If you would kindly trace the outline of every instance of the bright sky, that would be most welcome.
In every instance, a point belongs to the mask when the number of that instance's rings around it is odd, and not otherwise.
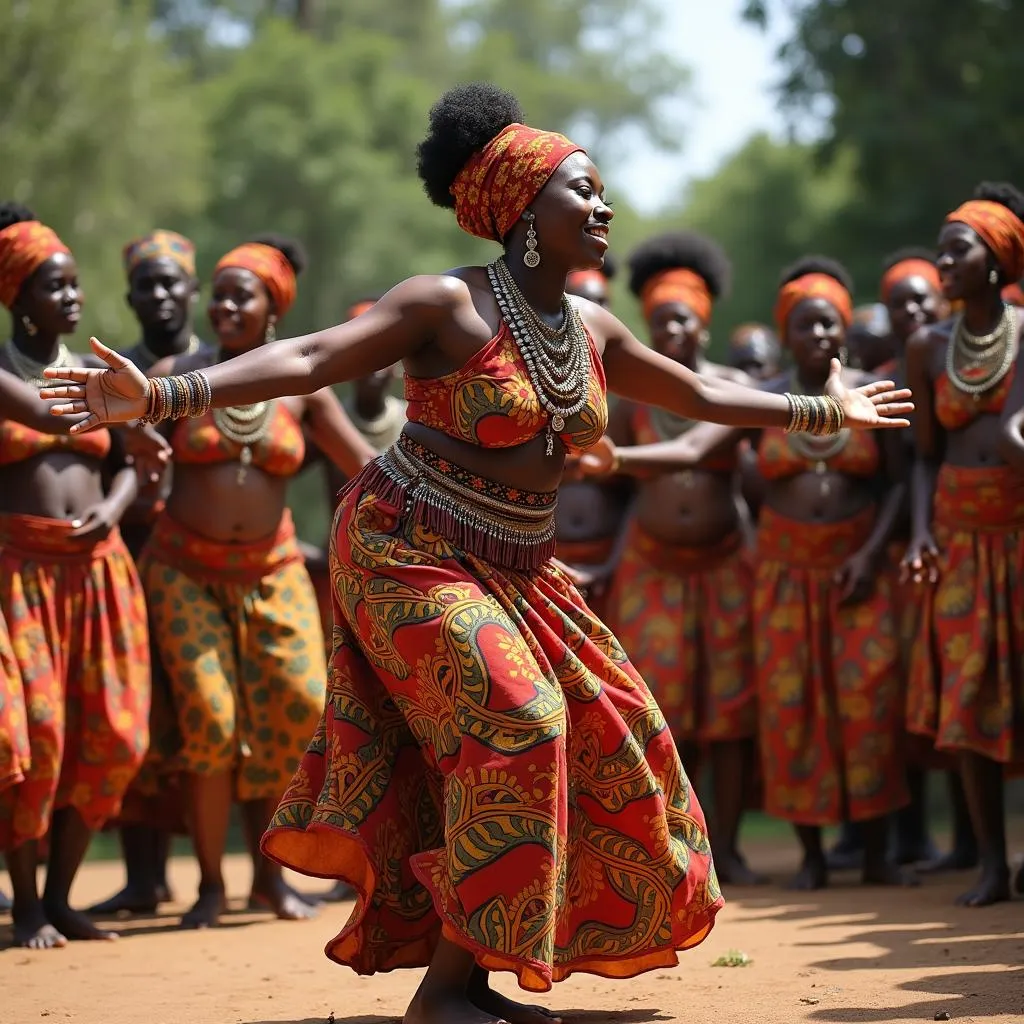
[[[679,100],[678,120],[688,128],[682,152],[665,156],[645,146],[635,146],[628,161],[614,168],[615,185],[625,191],[631,203],[643,212],[652,212],[667,202],[678,199],[689,180],[708,176],[752,134],[763,129],[775,134],[782,132],[782,120],[775,111],[775,100],[771,88],[778,76],[774,63],[775,51],[788,32],[788,18],[773,4],[773,19],[767,34],[740,19],[742,0],[659,0],[664,11],[663,38],[669,40],[692,73],[692,98]]]

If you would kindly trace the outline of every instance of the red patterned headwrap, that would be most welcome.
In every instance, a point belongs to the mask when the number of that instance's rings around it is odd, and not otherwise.
[[[640,298],[645,318],[649,321],[653,312],[658,306],[678,302],[686,305],[706,325],[710,319],[712,307],[712,296],[703,277],[688,268],[672,268],[653,275],[642,288]]]
[[[560,164],[572,153],[586,151],[562,135],[514,123],[507,127],[468,160],[453,182],[450,190],[455,199],[455,216],[460,227],[472,235],[501,242],[544,186]]]
[[[37,221],[23,221],[11,225],[0,231],[0,304],[10,309],[16,300],[23,284],[40,266],[53,256],[71,252],[51,228]]]
[[[969,200],[946,217],[946,222],[959,222],[965,224],[977,233],[995,256],[1007,278],[1017,282],[1024,274],[1024,224],[1011,210],[999,203],[987,200]]]
[[[566,291],[573,291],[584,288],[590,283],[602,288],[608,286],[608,279],[602,271],[597,269],[575,270],[568,274],[566,282]]]
[[[145,261],[165,258],[174,262],[191,277],[195,277],[195,246],[190,240],[175,232],[162,229],[158,229],[127,244],[123,250],[123,262],[126,275],[130,276],[135,269]]]
[[[1016,282],[1003,288],[1001,294],[1003,301],[1009,304],[1017,306],[1024,307],[1024,290],[1019,283]]]
[[[853,320],[852,297],[844,285],[832,276],[822,273],[808,273],[789,282],[781,288],[775,305],[774,316],[781,336],[785,336],[786,326],[790,316],[797,305],[807,299],[822,299],[828,302],[839,312],[844,324],[848,327]]]
[[[346,320],[352,320],[374,307],[377,303],[373,300],[363,300],[352,305],[348,310]]]
[[[922,277],[938,291],[940,290],[940,281],[938,271],[934,263],[922,258],[908,258],[897,262],[887,269],[881,278],[881,297],[883,302],[888,302],[890,294],[895,286],[902,281],[913,276]]]
[[[277,315],[282,318],[295,301],[297,290],[297,279],[294,271],[284,254],[274,247],[258,243],[245,243],[229,252],[219,260],[214,270],[214,275],[226,268],[238,268],[250,271],[262,281],[273,300]]]

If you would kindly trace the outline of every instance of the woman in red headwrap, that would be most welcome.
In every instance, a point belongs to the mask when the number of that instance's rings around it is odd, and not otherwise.
[[[938,750],[956,752],[981,859],[981,878],[959,900],[970,907],[1010,898],[1003,798],[1004,767],[1024,760],[1024,589],[1024,472],[1004,455],[1001,416],[1016,414],[1022,395],[1011,395],[1022,323],[1017,308],[1002,301],[1001,289],[1024,274],[1024,196],[1009,184],[982,184],[971,199],[948,215],[939,236],[937,264],[944,296],[964,306],[954,319],[920,330],[907,347],[907,377],[921,393],[914,429],[916,445],[912,540],[904,560],[928,603],[912,659],[908,724],[911,731],[933,738]]]
[[[307,874],[348,880],[358,893],[354,911],[327,954],[363,974],[430,964],[404,1018],[407,1024],[544,1024],[551,1017],[490,990],[488,971],[512,971],[522,987],[538,993],[577,971],[622,978],[677,963],[677,953],[704,940],[722,903],[701,812],[661,713],[624,653],[553,560],[555,497],[565,458],[597,443],[606,425],[605,385],[683,416],[713,418],[740,425],[799,425],[819,433],[905,422],[906,395],[877,386],[850,391],[834,372],[825,397],[765,395],[721,379],[704,379],[644,346],[608,311],[564,297],[568,271],[601,266],[612,216],[599,172],[581,149],[560,135],[526,127],[513,96],[479,83],[452,90],[432,109],[430,134],[420,148],[420,172],[434,201],[454,209],[465,231],[500,242],[504,253],[491,264],[402,281],[365,314],[334,328],[223,362],[200,373],[147,380],[117,354],[95,343],[112,368],[106,375],[76,371],[78,384],[49,390],[57,411],[90,411],[88,424],[268,400],[283,393],[305,393],[403,360],[409,421],[399,441],[348,484],[336,514],[331,556],[335,595],[333,661],[325,715],[262,844],[268,855]]]
[[[254,862],[251,902],[292,920],[312,915],[312,907],[284,882],[280,866],[258,854],[259,839],[302,756],[322,708],[326,674],[323,638],[316,601],[286,502],[287,485],[305,460],[304,427],[321,450],[351,476],[375,454],[351,425],[333,394],[325,390],[306,398],[244,404],[182,419],[169,434],[175,474],[165,513],[157,520],[139,561],[156,649],[169,681],[171,709],[178,729],[154,725],[154,735],[177,736],[180,749],[153,751],[165,769],[181,772],[186,818],[200,868],[199,898],[182,922],[186,928],[216,925],[226,901],[221,867],[232,801],[239,800]],[[274,341],[276,324],[291,308],[305,257],[297,244],[274,236],[241,245],[222,257],[215,267],[208,313],[220,349],[203,348],[155,364],[151,372],[187,372],[225,362]]]
[[[0,673],[5,708],[24,708],[23,732],[4,736],[0,743],[15,751],[6,772],[9,784],[0,793],[0,842],[13,884],[15,943],[35,948],[64,945],[67,940],[112,938],[68,905],[69,890],[94,830],[117,813],[124,792],[140,764],[148,742],[149,676],[146,618],[141,586],[116,524],[136,493],[136,473],[128,463],[120,435],[106,430],[62,437],[40,431],[38,421],[14,411],[0,417],[0,618],[6,622],[6,636],[0,640],[0,659],[14,667]],[[74,258],[55,233],[22,207],[8,203],[0,207],[0,302],[12,312],[13,334],[0,351],[0,368],[38,387],[45,367],[69,368],[78,361],[60,340],[77,329],[83,299]],[[40,841],[50,832],[45,890],[40,900],[36,880]]]
[[[710,756],[715,788],[716,866],[720,880],[735,884],[756,884],[760,879],[746,865],[738,849],[739,826],[754,764],[757,719],[751,620],[752,567],[748,555],[752,523],[738,490],[737,440],[730,442],[690,468],[657,472],[645,467],[630,471],[630,460],[619,455],[620,469],[632,482],[635,498],[628,534],[609,596],[606,619],[653,693],[686,760],[704,752]],[[647,240],[629,256],[630,290],[640,299],[655,351],[708,378],[748,382],[742,372],[712,363],[705,357],[713,301],[728,290],[731,268],[725,253],[712,240],[690,232],[669,232]],[[642,403],[622,402],[612,416],[609,436],[617,446],[649,445],[676,439],[697,422]]]

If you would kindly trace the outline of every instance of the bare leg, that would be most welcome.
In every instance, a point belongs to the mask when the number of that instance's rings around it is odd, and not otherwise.
[[[245,828],[250,852],[253,858],[254,872],[252,891],[249,902],[250,908],[269,907],[282,920],[302,920],[314,918],[316,914],[315,906],[285,882],[281,866],[265,857],[259,850],[259,840],[270,821],[277,805],[276,799],[271,798],[246,802],[242,805]]]
[[[973,887],[958,897],[957,901],[960,905],[976,907],[1010,899],[1010,877],[1006,841],[1002,766],[975,753],[961,752],[960,759],[963,787],[975,834],[978,841],[981,863],[980,877]]]
[[[199,929],[216,926],[226,906],[225,887],[222,872],[222,860],[225,852],[231,805],[233,797],[231,773],[224,772],[213,775],[203,776],[187,773],[183,777],[183,782],[189,829],[200,870],[199,897],[194,905],[182,918],[181,927]]]
[[[852,870],[863,867],[863,836],[859,824],[843,821],[837,841],[827,855],[827,865],[830,870]]]
[[[120,838],[126,873],[126,883],[123,889],[110,898],[90,908],[88,912],[100,916],[113,916],[119,914],[153,914],[160,903],[171,899],[166,879],[166,869],[170,843],[170,834],[146,825],[132,824],[120,828]]]
[[[908,868],[896,866],[888,857],[889,818],[884,816],[862,822],[861,829],[864,840],[864,863],[862,877],[863,883],[867,885],[898,886],[913,886],[921,884],[915,873]]]
[[[67,945],[67,938],[48,922],[37,888],[38,842],[32,840],[6,852],[6,860],[13,891],[13,901],[12,914],[15,946],[33,949],[45,949],[61,947]]]
[[[475,1006],[469,998],[469,986],[475,963],[472,954],[448,940],[441,938],[430,965],[403,1018],[403,1024],[493,1024],[502,1019]]]
[[[803,851],[803,859],[801,869],[787,885],[790,890],[811,891],[826,888],[828,880],[828,869],[822,845],[821,828],[816,826],[795,825],[795,830]]]
[[[98,928],[85,913],[73,910],[69,904],[70,889],[90,843],[92,832],[75,808],[62,808],[55,811],[52,818],[50,837],[50,850],[45,887],[42,902],[48,921],[69,940],[110,940],[118,938],[116,933]]]
[[[710,751],[714,785],[715,830],[713,834],[715,849],[715,863],[719,879],[724,883],[744,886],[763,885],[766,880],[748,867],[739,850],[738,838],[747,781],[751,778],[753,763],[753,746],[749,740],[735,740],[710,744]]]
[[[971,819],[961,778],[958,771],[948,771],[946,775],[953,822],[953,846],[950,852],[925,865],[922,871],[935,872],[967,870],[977,867],[979,860],[978,846]]]
[[[911,799],[909,805],[895,814],[895,860],[898,865],[906,865],[934,861],[938,856],[937,848],[928,833],[927,822],[927,774],[919,768],[910,768],[907,772],[907,780]]]

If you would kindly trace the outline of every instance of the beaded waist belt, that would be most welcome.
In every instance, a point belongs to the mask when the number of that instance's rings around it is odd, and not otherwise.
[[[352,483],[377,494],[400,510],[400,517],[421,523],[463,551],[498,566],[520,570],[536,569],[555,554],[555,511],[557,491],[539,492],[502,485],[449,461],[404,434],[363,471]]]

